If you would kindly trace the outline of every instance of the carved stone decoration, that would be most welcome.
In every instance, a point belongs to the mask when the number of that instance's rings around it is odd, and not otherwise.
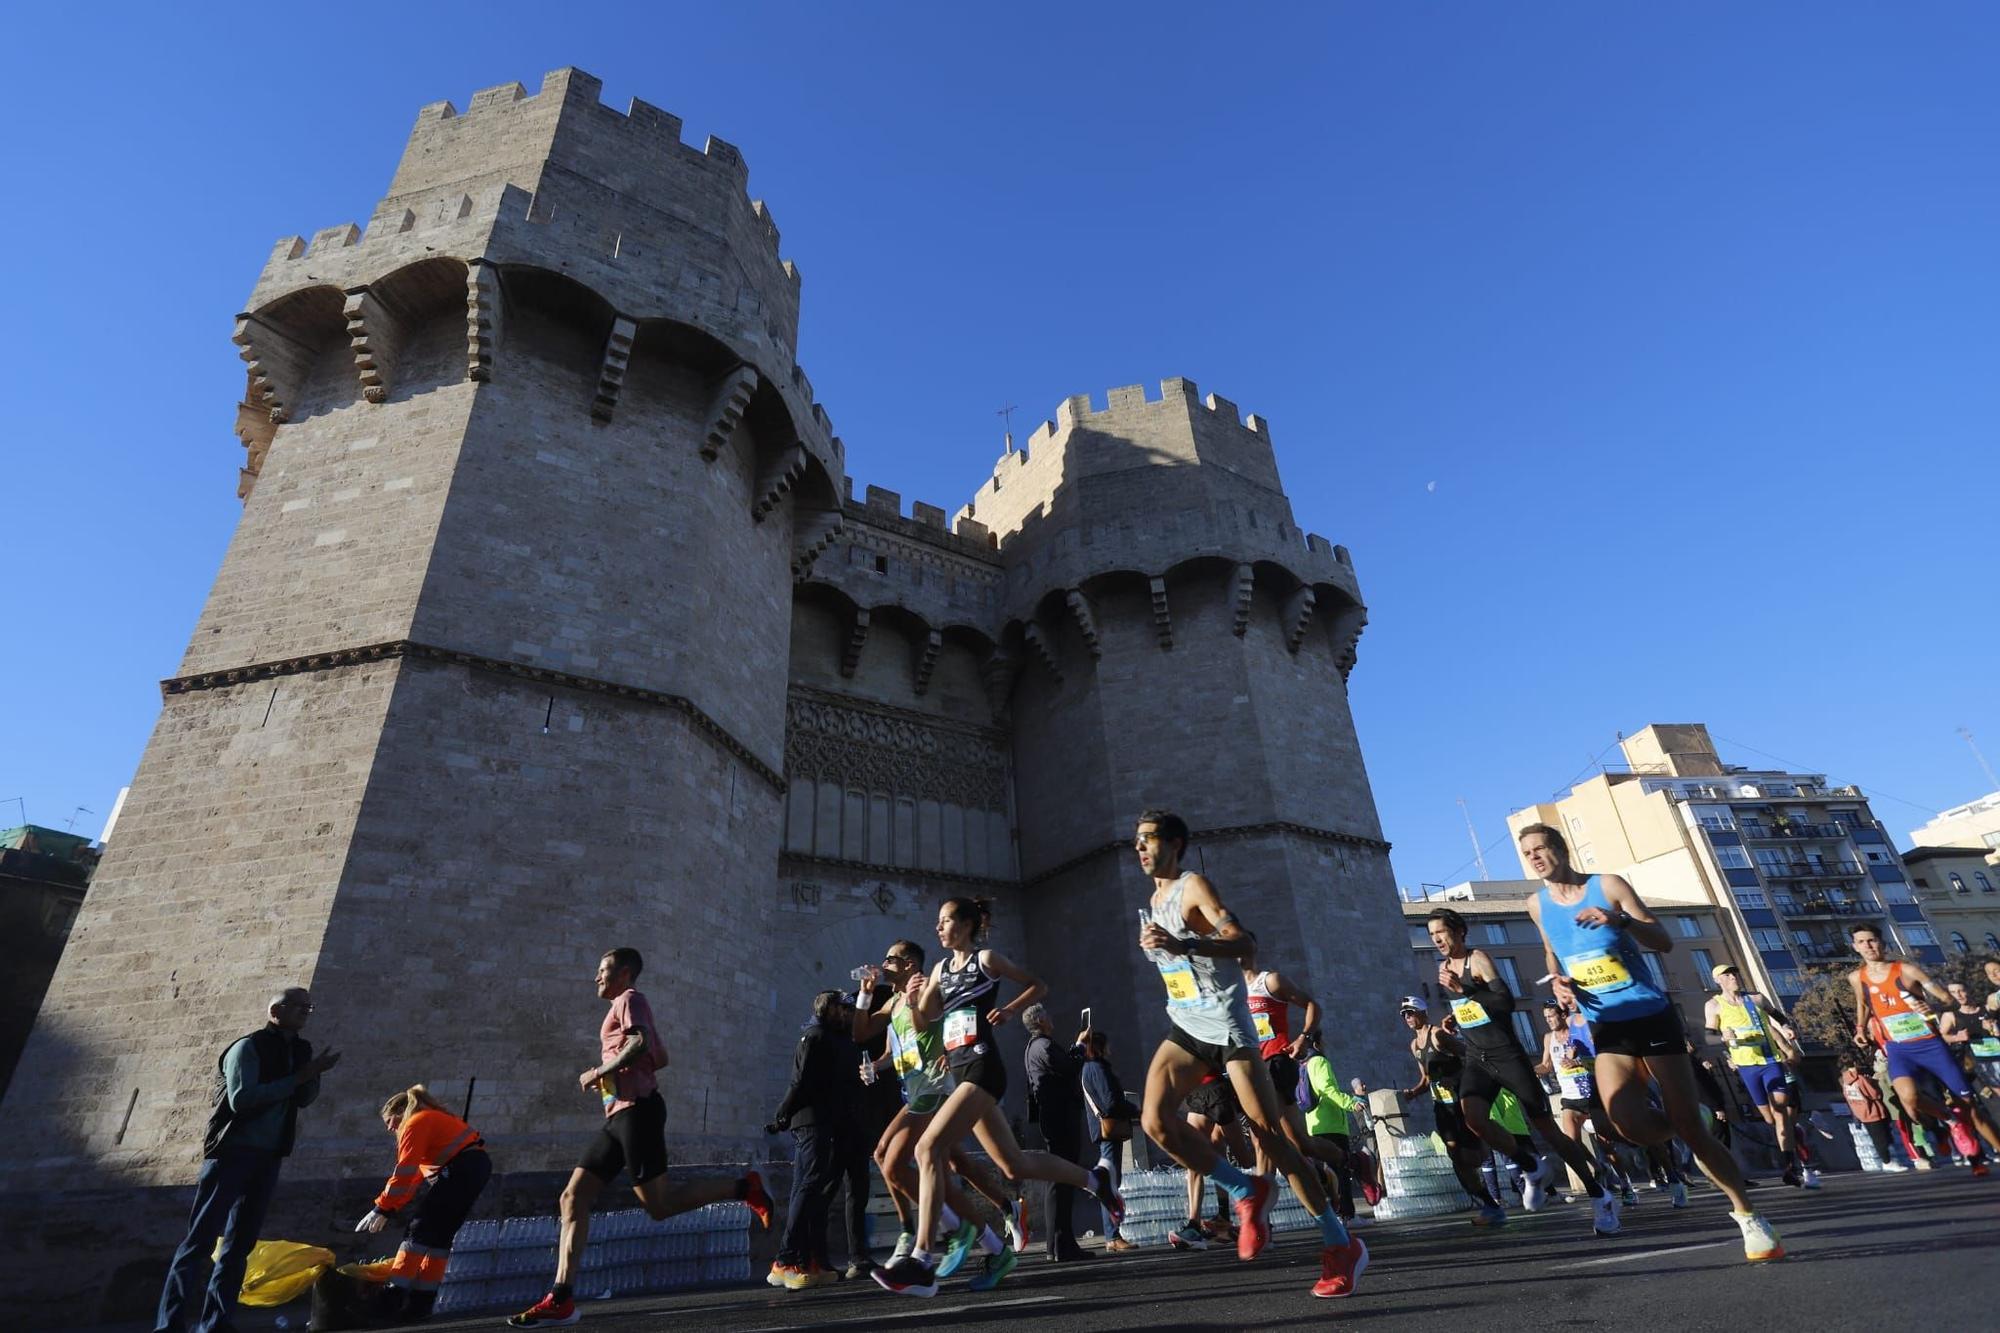
[[[914,669],[914,693],[921,698],[926,693],[941,651],[942,637],[941,631],[934,629],[928,631],[923,640],[917,647]]]
[[[896,899],[892,890],[885,883],[878,883],[875,888],[869,895],[869,901],[875,905],[880,913],[886,915],[895,903]]]
[[[245,447],[246,457],[244,465],[239,472],[239,499],[247,499],[255,483],[276,432],[277,424],[272,421],[269,410],[250,401],[248,395],[252,390],[246,387],[246,399],[238,405],[234,431]]]
[[[1234,574],[1233,634],[1241,638],[1246,635],[1251,615],[1254,595],[1254,572],[1252,566],[1246,563],[1236,565]]]
[[[502,328],[502,297],[498,269],[491,264],[476,260],[469,264],[467,273],[468,379],[475,382],[486,382],[490,380]]]
[[[786,771],[789,780],[804,779],[841,787],[934,800],[979,810],[1005,810],[1008,772],[1005,733],[794,686],[788,699]]]
[[[1172,648],[1173,644],[1171,618],[1168,605],[1167,589],[1165,579],[1157,576],[1149,579],[1153,616],[1160,645],[1163,650]]]
[[[1298,652],[1312,617],[1316,602],[1316,595],[1311,587],[1302,585],[1287,598],[1284,609],[1284,624],[1288,651],[1294,654]]]
[[[378,404],[386,400],[391,389],[400,342],[397,314],[378,296],[364,289],[348,293],[343,309],[349,343],[365,401]]]
[[[602,357],[597,388],[590,410],[592,417],[600,421],[612,420],[625,381],[636,332],[636,324],[631,320],[619,317],[614,319]]]
[[[701,447],[702,458],[712,462],[731,439],[760,382],[757,370],[744,364],[730,372],[719,384],[712,399]]]
[[[1101,660],[1102,650],[1093,610],[1086,596],[1079,589],[1072,589],[1066,595],[1066,601],[1093,660]]]
[[[845,522],[843,514],[838,510],[794,514],[792,571],[795,582],[809,577],[816,559],[839,538]]]
[[[806,471],[807,456],[802,445],[795,444],[779,453],[767,463],[759,476],[751,509],[753,519],[759,522],[782,501],[783,497]]]
[[[839,673],[844,677],[852,677],[857,669],[861,653],[865,644],[870,624],[871,616],[867,609],[858,609],[854,612],[847,639],[843,645]]]
[[[1062,679],[1059,663],[1048,637],[1037,623],[1031,621],[1023,626],[1023,639],[1035,653],[1050,675],[1058,681]]]
[[[1334,622],[1331,629],[1336,665],[1345,682],[1358,658],[1358,640],[1367,623],[1366,607],[1355,606],[1341,613]]]
[[[231,337],[248,368],[250,389],[249,401],[265,408],[272,423],[282,423],[287,420],[311,364],[311,352],[292,338],[253,316],[246,315],[238,319]]]

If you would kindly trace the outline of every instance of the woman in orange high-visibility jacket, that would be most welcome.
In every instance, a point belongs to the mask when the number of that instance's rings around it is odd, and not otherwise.
[[[373,1209],[356,1227],[356,1232],[378,1232],[415,1199],[423,1181],[431,1181],[394,1259],[387,1282],[401,1299],[401,1316],[420,1320],[430,1314],[445,1273],[452,1241],[491,1176],[492,1166],[479,1135],[442,1105],[420,1084],[390,1097],[380,1111],[385,1127],[397,1137],[397,1163]]]

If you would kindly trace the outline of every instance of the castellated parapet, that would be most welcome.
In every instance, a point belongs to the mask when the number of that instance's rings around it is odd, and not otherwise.
[[[307,1119],[266,1233],[309,1237],[364,1211],[384,1165],[379,1099],[419,1079],[472,1115],[506,1173],[490,1207],[546,1211],[599,1115],[576,1087],[603,1011],[590,982],[603,949],[635,945],[672,1060],[663,1083],[676,1170],[757,1158],[812,996],[900,937],[929,944],[942,897],[977,892],[997,905],[993,944],[1047,979],[1055,1012],[1092,1006],[1132,1087],[1165,1027],[1160,983],[1133,946],[1132,918],[1147,889],[1126,848],[1142,808],[1176,807],[1197,829],[1192,859],[1260,938],[1266,963],[1357,1006],[1401,991],[1404,928],[1347,698],[1364,606],[1347,552],[1296,527],[1266,423],[1183,379],[1069,400],[957,510],[847,480],[844,450],[796,357],[800,282],[733,146],[682,144],[677,119],[643,102],[612,111],[589,75],[560,69],[532,95],[513,83],[422,109],[387,193],[366,219],[277,243],[233,328],[246,371],[240,518],[0,1117],[0,1285],[30,1324],[106,1321],[148,1313],[195,1173],[220,1043],[256,1025],[274,987],[309,983],[318,1006],[310,1036],[347,1052]],[[1390,1021],[1327,1034],[1342,1073],[1383,1082],[1406,1061]]]

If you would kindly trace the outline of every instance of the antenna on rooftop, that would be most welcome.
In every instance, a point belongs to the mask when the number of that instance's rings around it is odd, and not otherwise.
[[[74,809],[66,824],[66,831],[73,832],[76,819],[79,814],[92,814],[96,813],[78,804]]]
[[[1962,725],[1957,728],[1957,734],[1963,738],[1972,750],[1993,789],[2000,790],[2000,777],[1996,777],[1994,770],[1976,744],[1973,734],[1969,728]]]
[[[1018,405],[1008,405],[996,411],[996,415],[1001,415],[1005,428],[1005,451],[1009,454],[1015,452],[1014,442],[1011,430],[1011,414],[1018,409]]]
[[[1467,830],[1475,852],[1475,860],[1481,881],[1486,881],[1491,878],[1483,857],[1483,852],[1464,798],[1460,796],[1458,803],[1465,818]]]

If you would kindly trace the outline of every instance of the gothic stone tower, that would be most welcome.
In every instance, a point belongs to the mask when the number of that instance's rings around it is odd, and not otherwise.
[[[475,1116],[515,1170],[566,1167],[599,1112],[575,1087],[603,1012],[589,981],[602,950],[629,941],[649,946],[645,987],[662,1013],[715,1015],[673,1028],[675,1070],[722,1070],[739,1058],[729,1012],[745,985],[768,986],[748,944],[764,937],[779,836],[791,585],[840,525],[841,447],[794,358],[800,282],[731,145],[683,146],[678,119],[636,100],[624,115],[599,103],[597,80],[562,69],[531,96],[514,83],[422,109],[387,194],[368,221],[277,244],[235,329],[248,372],[242,518],[146,751],[127,806],[5,1104],[0,1186],[11,1192],[184,1185],[195,1175],[218,1043],[261,1022],[262,993],[301,980],[316,994],[315,1037],[347,1051],[287,1173],[292,1182],[376,1173],[383,1144],[373,1106],[418,1076],[454,1101],[476,1077]],[[740,1161],[769,1108],[760,1082],[685,1076],[666,1085],[675,1131]]]

